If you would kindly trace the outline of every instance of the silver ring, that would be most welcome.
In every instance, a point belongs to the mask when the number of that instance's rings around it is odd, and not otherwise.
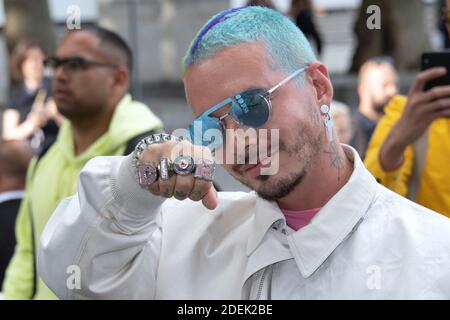
[[[169,180],[171,171],[172,171],[172,167],[171,163],[169,159],[165,157],[161,157],[160,159],[159,170],[159,178],[164,181]]]
[[[194,178],[200,179],[208,181],[213,181],[215,170],[215,162],[212,160],[202,159],[198,159],[196,165],[195,169]]]
[[[152,184],[156,181],[158,177],[158,173],[157,169],[154,165],[147,163],[141,163],[137,165],[138,176],[139,178],[139,184],[144,187],[146,187]]]
[[[158,170],[160,170],[160,164],[156,164],[140,163],[140,159],[142,152],[146,150],[150,145],[157,143],[161,143],[170,141],[180,142],[184,140],[180,137],[173,136],[169,134],[163,133],[158,134],[153,134],[148,136],[143,139],[137,144],[133,153],[133,162],[135,169],[136,175],[139,185],[145,189],[148,189],[148,186],[157,181],[158,177]],[[168,173],[170,177],[171,167],[170,161],[168,164]],[[167,177],[163,172],[163,178]]]
[[[176,158],[173,163],[173,169],[175,173],[179,175],[184,176],[188,175],[193,172],[195,168],[195,164],[193,159],[189,156],[185,156],[181,155]]]
[[[135,149],[134,155],[135,159],[138,159],[143,151],[144,151],[151,145],[157,143],[161,143],[169,141],[174,141],[179,142],[183,140],[181,137],[177,137],[169,134],[163,133],[159,133],[161,134],[153,134],[142,139],[137,145]]]

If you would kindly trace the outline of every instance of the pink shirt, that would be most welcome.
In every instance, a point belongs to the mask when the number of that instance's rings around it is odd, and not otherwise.
[[[280,208],[280,209],[284,215],[285,216],[287,225],[296,231],[308,224],[315,215],[319,212],[321,208],[316,208],[305,210],[300,211],[296,211],[288,210]]]

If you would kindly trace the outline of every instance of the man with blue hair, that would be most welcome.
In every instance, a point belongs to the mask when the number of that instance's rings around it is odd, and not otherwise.
[[[355,150],[338,142],[329,112],[333,91],[327,68],[315,58],[305,37],[289,19],[270,9],[258,7],[244,7],[221,12],[208,21],[195,37],[185,57],[183,78],[187,100],[197,118],[189,125],[190,143],[168,134],[152,135],[141,141],[132,156],[91,159],[80,175],[77,194],[60,203],[46,227],[40,243],[38,271],[47,284],[60,298],[69,299],[347,299],[446,299],[450,298],[450,220],[401,197],[378,184],[365,168]],[[249,192],[215,192],[212,182],[215,165],[213,159],[226,158],[223,167],[237,179],[255,191]],[[268,167],[277,169],[267,174]],[[245,151],[240,153],[239,142]]]

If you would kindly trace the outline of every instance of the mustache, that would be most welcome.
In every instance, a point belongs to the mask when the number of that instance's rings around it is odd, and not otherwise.
[[[231,167],[236,172],[240,174],[244,173],[246,170],[255,165],[261,163],[262,160],[270,159],[275,152],[283,150],[283,145],[280,141],[278,148],[275,148],[271,145],[267,145],[267,151],[264,155],[264,158],[261,158],[261,153],[256,145],[246,145],[244,154],[240,158],[237,154],[234,162],[238,162]],[[254,148],[255,152],[251,155],[250,148]]]

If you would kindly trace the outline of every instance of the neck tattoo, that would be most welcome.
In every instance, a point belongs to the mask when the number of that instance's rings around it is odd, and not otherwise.
[[[336,168],[338,175],[338,181],[340,181],[341,173],[342,168],[343,170],[344,164],[344,160],[340,153],[337,145],[335,141],[331,141],[333,142],[330,142],[330,150],[324,152],[330,156],[330,166]]]

